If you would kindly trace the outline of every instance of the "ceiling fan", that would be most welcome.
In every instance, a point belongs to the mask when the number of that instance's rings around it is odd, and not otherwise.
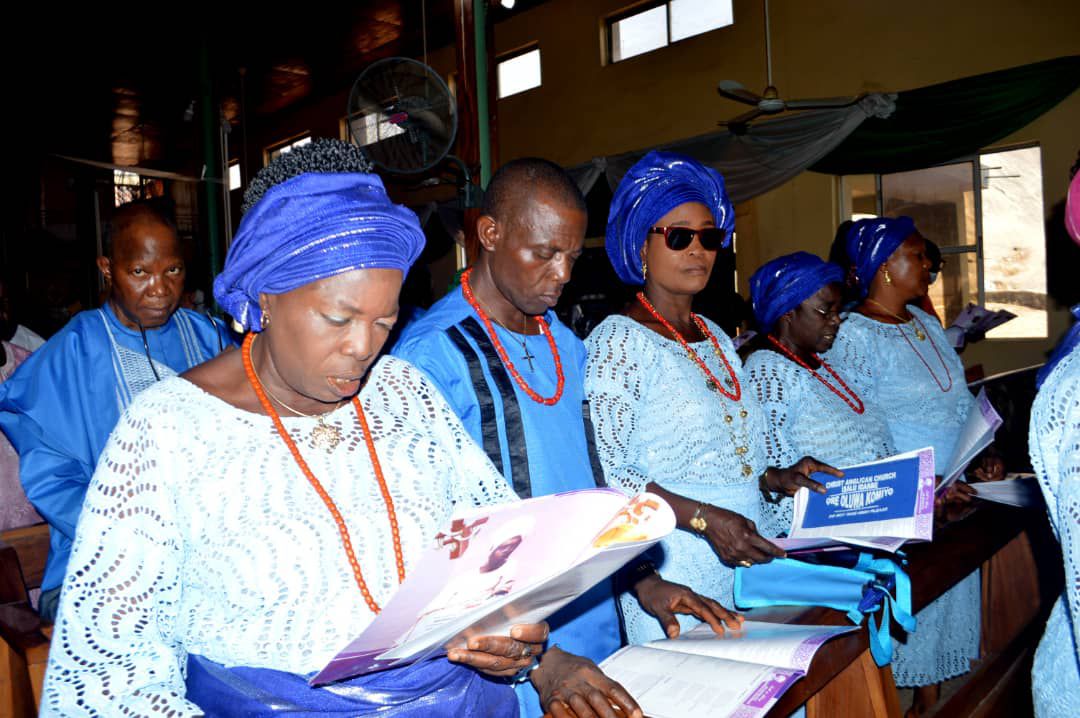
[[[784,100],[772,81],[771,41],[769,19],[769,1],[764,0],[766,65],[767,73],[767,86],[761,94],[753,92],[735,80],[724,80],[718,83],[717,92],[728,99],[751,105],[752,109],[729,120],[718,122],[722,126],[726,126],[734,132],[740,134],[746,130],[748,123],[762,115],[771,115],[786,111],[831,108],[850,106],[859,100],[861,96]]]

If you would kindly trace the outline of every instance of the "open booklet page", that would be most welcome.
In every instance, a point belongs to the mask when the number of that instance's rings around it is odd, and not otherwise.
[[[928,540],[932,539],[934,498],[934,459],[931,447],[856,466],[842,467],[845,476],[839,478],[819,473],[813,477],[826,486],[827,492],[821,495],[802,488],[795,496],[792,523],[788,538],[774,541],[787,550],[796,551],[823,548],[839,543],[895,552],[907,540]]]
[[[987,397],[983,388],[976,397],[975,405],[969,414],[958,439],[947,469],[936,490],[940,493],[960,477],[968,466],[980,452],[992,443],[996,431],[1004,422]]]
[[[740,631],[718,636],[706,625],[701,625],[677,638],[623,648],[601,664],[605,672],[623,685],[640,704],[646,715],[656,718],[686,718],[704,716],[751,718],[764,715],[786,690],[806,673],[817,650],[831,637],[856,630],[855,626],[806,626],[746,621]]]
[[[629,499],[613,489],[592,489],[548,496],[472,511],[456,517],[435,536],[435,543],[410,570],[407,579],[370,625],[310,681],[315,685],[410,663],[464,644],[469,635],[507,635],[512,625],[542,621],[672,531],[676,522],[670,507],[660,498],[647,493]]]

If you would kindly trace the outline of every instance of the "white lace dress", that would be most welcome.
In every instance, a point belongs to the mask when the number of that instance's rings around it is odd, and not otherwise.
[[[963,365],[948,341],[938,320],[910,304],[907,308],[915,318],[913,323],[926,337],[919,341],[910,325],[885,324],[853,312],[841,327],[833,347],[824,357],[887,423],[898,451],[904,452],[933,445],[937,473],[945,471],[965,420],[975,401],[966,384]],[[917,628],[897,650],[892,670],[898,686],[930,685],[968,672],[971,660],[978,657],[981,607],[980,572],[975,571],[917,614]]]
[[[738,403],[707,387],[705,374],[676,341],[667,339],[627,317],[615,315],[602,322],[585,341],[589,352],[585,383],[593,418],[597,449],[608,484],[632,495],[642,491],[650,481],[680,495],[734,511],[757,523],[759,516],[758,479],[766,468],[763,415],[746,381],[731,341],[716,324],[706,321],[742,384],[742,399]],[[721,563],[708,541],[690,532],[677,530],[662,542],[663,555],[657,566],[666,579],[687,585],[729,607],[733,606],[733,570]],[[643,611],[633,596],[620,597],[629,641],[639,643],[665,637],[658,620]],[[729,375],[709,341],[691,344],[715,376],[723,382]],[[679,617],[684,629],[696,624],[696,618]]]
[[[267,417],[238,410],[180,378],[168,378],[137,396],[113,432],[89,487],[63,589],[60,611],[52,643],[41,709],[43,716],[142,715],[201,716],[201,710],[183,698],[186,655],[192,652],[229,667],[243,665],[305,674],[318,669],[373,619],[346,559],[337,527]],[[422,373],[401,360],[386,357],[373,368],[361,398],[397,514],[407,569],[457,505],[473,506],[517,500]],[[349,403],[327,416],[329,424],[340,426],[346,439],[329,452],[308,443],[316,419],[288,418],[283,420],[310,466],[344,515],[366,581],[376,602],[384,604],[395,591],[397,580],[389,523],[355,411]]]
[[[863,414],[858,414],[842,399],[813,376],[810,371],[777,352],[762,349],[750,355],[744,364],[747,381],[764,412],[766,423],[765,444],[767,461],[770,466],[788,467],[807,455],[839,468],[875,460],[897,453],[887,425],[872,406],[864,406]],[[790,531],[793,499],[786,497],[778,504],[762,501],[761,534],[772,537]],[[841,392],[845,391],[823,367],[817,371]],[[853,387],[844,375],[839,375],[846,385]]]
[[[1032,409],[1029,439],[1030,455],[1046,501],[1050,522],[1061,545],[1064,562],[1065,587],[1053,609],[1037,651],[1032,672],[1032,688],[1036,715],[1042,718],[1062,718],[1075,715],[1080,707],[1080,578],[1080,350],[1073,350],[1051,373],[1042,386]]]

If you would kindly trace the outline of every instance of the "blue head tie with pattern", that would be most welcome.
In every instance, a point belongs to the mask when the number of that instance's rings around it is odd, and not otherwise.
[[[848,231],[846,245],[848,255],[856,270],[857,285],[861,296],[865,297],[868,293],[875,274],[879,268],[903,242],[908,237],[918,232],[911,217],[902,216],[897,218],[880,217],[863,219],[855,222]]]
[[[607,253],[616,273],[624,283],[635,285],[644,284],[641,251],[650,229],[661,217],[682,204],[697,202],[709,209],[716,225],[726,231],[725,247],[730,244],[735,223],[734,208],[726,192],[723,178],[717,171],[683,155],[668,152],[652,151],[639,160],[623,177],[615,192],[609,213],[605,241]]]
[[[833,283],[844,283],[845,272],[840,266],[823,260],[815,255],[800,251],[774,259],[759,268],[750,278],[751,301],[755,317],[762,333],[771,331],[780,317],[798,306],[826,285]]]
[[[351,173],[305,173],[287,180],[269,189],[256,205],[247,212],[230,247],[223,272],[214,281],[214,295],[220,305],[248,331],[260,331],[259,294],[282,294],[327,277],[359,269],[399,269],[405,275],[424,247],[425,239],[417,217],[411,210],[390,200],[378,175]]]

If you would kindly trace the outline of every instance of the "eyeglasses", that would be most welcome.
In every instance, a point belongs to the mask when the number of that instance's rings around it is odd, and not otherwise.
[[[649,233],[663,234],[667,247],[674,251],[681,251],[690,246],[695,236],[699,238],[702,248],[708,251],[715,251],[723,246],[727,237],[727,233],[723,228],[715,227],[704,228],[699,230],[686,227],[658,227],[649,228]]]
[[[822,308],[808,305],[808,308],[820,315],[827,321],[843,321],[847,317],[847,312],[839,311],[826,310]]]

